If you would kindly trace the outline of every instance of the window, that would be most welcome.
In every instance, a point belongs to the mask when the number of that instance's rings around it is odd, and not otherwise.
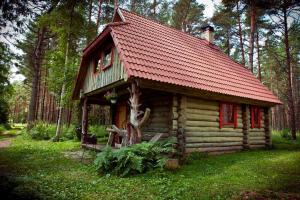
[[[97,73],[101,71],[102,63],[101,57],[99,56],[95,58],[94,63],[94,73]]]
[[[112,53],[113,55],[112,48],[108,48],[110,49],[105,50],[103,56],[103,69],[104,69],[111,66],[112,64],[113,58]]]
[[[219,124],[220,128],[224,127],[225,126],[233,126],[235,129],[237,126],[237,106],[235,104],[231,103],[220,103],[219,120]]]
[[[259,107],[255,106],[251,106],[250,111],[251,109],[250,123],[251,121],[251,128],[261,128],[261,111]]]
[[[111,47],[109,48],[108,48],[104,51],[101,52],[100,55],[95,57],[94,64],[94,73],[97,73],[111,66],[113,62],[113,48]]]

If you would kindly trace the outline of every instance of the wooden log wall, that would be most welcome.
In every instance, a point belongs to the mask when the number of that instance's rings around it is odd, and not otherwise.
[[[244,104],[241,105],[242,115],[243,131],[243,147],[244,149],[248,149],[250,148],[249,143],[249,134],[250,122],[249,115],[250,117],[249,110],[249,106]]]
[[[172,97],[170,94],[166,93],[159,93],[154,91],[148,92],[150,91],[143,91],[142,89],[142,99],[143,105],[145,108],[147,107],[151,109],[150,116],[146,124],[143,128],[143,140],[149,140],[156,134],[160,133],[164,133],[162,137],[162,138],[166,138],[172,135],[172,122],[171,117],[172,111],[171,113],[172,103]]]
[[[266,139],[264,121],[264,110],[262,109],[260,109],[261,115],[261,128],[251,128],[251,123],[250,123],[249,132],[249,143],[250,149],[265,148],[266,144]],[[250,110],[250,106],[247,107],[247,108],[249,111],[248,110],[247,112],[249,121],[249,123],[251,119],[250,114],[251,116]]]
[[[96,74],[94,72],[94,62],[92,58],[91,61],[88,67],[88,69],[83,86],[83,89],[84,93],[88,93],[92,91],[110,84],[123,79],[126,77],[123,65],[119,58],[119,56],[116,48],[114,48],[113,53],[114,53],[113,60],[113,65],[110,67]]]
[[[264,108],[264,116],[263,114],[264,118],[264,129],[265,133],[266,145],[267,148],[271,148],[272,146],[271,128],[271,121],[270,117],[271,118],[270,114],[271,110],[270,108]]]
[[[243,148],[243,128],[241,112],[241,108],[242,107],[238,106],[238,128],[228,127],[223,127],[221,130],[219,127],[219,102],[199,99],[198,98],[186,97],[186,107],[185,111],[186,119],[185,124],[186,146],[186,153],[195,152],[211,152],[215,153],[226,152],[230,152],[244,149]]]

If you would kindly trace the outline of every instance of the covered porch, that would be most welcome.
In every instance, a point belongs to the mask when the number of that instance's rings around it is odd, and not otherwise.
[[[101,151],[104,147],[109,146],[113,148],[119,148],[143,141],[156,141],[162,138],[166,138],[172,135],[172,125],[171,114],[172,94],[168,93],[141,87],[137,81],[127,81],[129,82],[115,83],[95,91],[85,94],[81,94],[80,97],[82,108],[82,136],[81,145],[83,148],[90,149],[97,151]],[[93,132],[89,132],[89,114],[91,105],[105,106],[109,107],[110,120],[109,124],[105,124],[106,130],[108,137],[107,141],[99,143]]]

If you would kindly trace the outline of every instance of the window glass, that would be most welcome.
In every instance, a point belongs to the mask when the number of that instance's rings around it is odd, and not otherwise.
[[[234,122],[234,108],[233,104],[223,104],[223,124],[233,124]]]
[[[101,64],[101,59],[100,58],[96,58],[95,61],[95,72],[100,72],[101,70],[102,62]]]
[[[253,106],[252,108],[251,106],[251,124],[252,128],[260,128],[260,119],[261,121],[260,111],[259,107],[257,107]]]
[[[103,66],[106,67],[110,65],[111,63],[112,52],[111,49],[109,49],[104,52],[103,62]]]

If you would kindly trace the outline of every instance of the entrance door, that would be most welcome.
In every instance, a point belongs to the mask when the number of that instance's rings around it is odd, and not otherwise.
[[[118,128],[125,129],[126,129],[127,119],[127,106],[126,102],[122,102],[118,104],[116,108],[115,120],[115,124]]]

